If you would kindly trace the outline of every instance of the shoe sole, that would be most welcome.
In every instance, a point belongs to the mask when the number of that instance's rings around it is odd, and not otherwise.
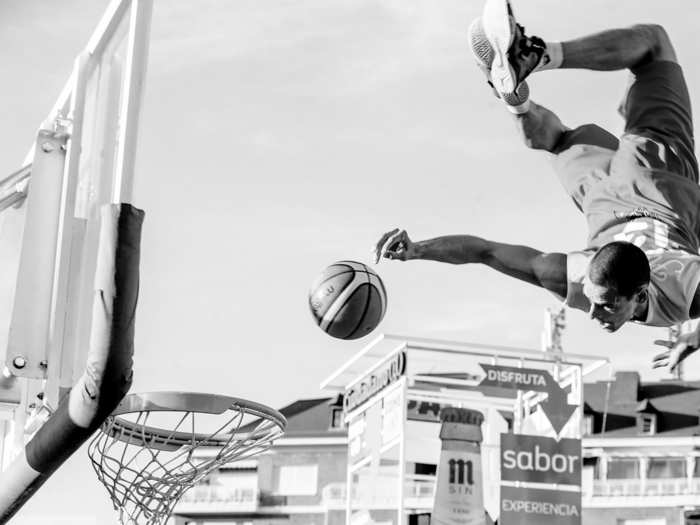
[[[491,67],[491,79],[497,91],[504,93],[513,93],[517,86],[517,76],[508,59],[508,51],[514,39],[514,34],[510,19],[508,0],[487,0],[484,8],[482,20],[484,31],[495,52],[493,63]]]
[[[476,18],[468,28],[468,36],[470,43],[470,50],[472,55],[480,68],[484,69],[487,78],[489,77],[494,55],[493,49],[483,29],[483,25],[480,18]]]

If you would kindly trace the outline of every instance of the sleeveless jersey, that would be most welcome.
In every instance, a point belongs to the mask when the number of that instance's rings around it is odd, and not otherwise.
[[[700,258],[698,254],[700,225],[700,187],[690,179],[661,170],[635,166],[631,169],[616,169],[613,161],[610,175],[589,188],[583,200],[583,210],[589,226],[588,249],[567,254],[567,278],[568,284],[566,305],[588,311],[591,304],[582,291],[582,281],[586,274],[588,263],[598,247],[616,240],[632,242],[645,252],[650,262],[651,272],[648,316],[641,324],[656,326],[669,326],[689,319],[689,310],[700,280]]]

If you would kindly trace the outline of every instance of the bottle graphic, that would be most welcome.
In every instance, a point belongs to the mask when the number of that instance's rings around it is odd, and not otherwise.
[[[481,451],[483,414],[475,410],[448,407],[442,410],[440,416],[442,422],[440,436],[442,444],[439,464],[437,471],[437,481],[433,511],[431,517],[431,525],[488,525],[483,502]]]

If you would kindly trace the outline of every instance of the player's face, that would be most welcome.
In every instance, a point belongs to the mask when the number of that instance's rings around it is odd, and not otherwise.
[[[637,304],[637,300],[636,295],[631,298],[627,298],[616,293],[615,289],[593,283],[586,277],[583,284],[583,292],[589,300],[591,305],[589,312],[590,317],[599,323],[603,329],[609,332],[615,332],[626,322],[633,318]]]

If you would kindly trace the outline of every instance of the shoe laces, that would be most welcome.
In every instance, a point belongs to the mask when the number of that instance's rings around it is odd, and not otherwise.
[[[519,24],[516,24],[518,35],[514,42],[517,47],[516,52],[516,56],[524,59],[533,53],[536,54],[539,59],[544,53],[546,47],[544,41],[540,38],[536,36],[527,36],[525,33],[525,27]]]

